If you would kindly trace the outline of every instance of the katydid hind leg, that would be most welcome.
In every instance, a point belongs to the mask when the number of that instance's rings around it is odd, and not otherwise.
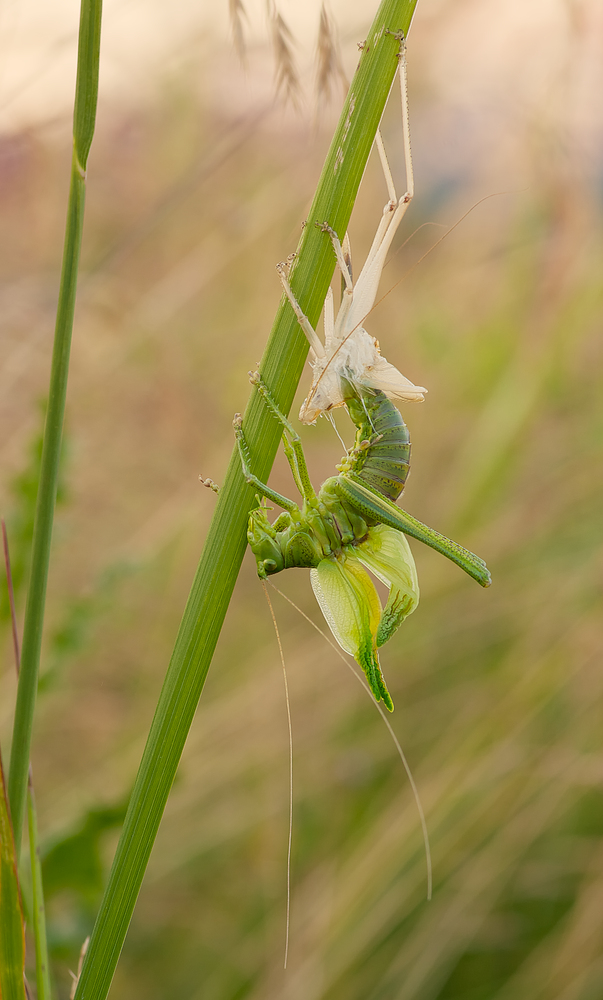
[[[414,194],[414,177],[412,161],[412,156],[410,136],[410,123],[408,93],[407,62],[406,57],[406,46],[403,39],[401,43],[399,74],[401,96],[403,127],[403,135],[405,162],[406,182],[407,189],[404,198],[410,201]]]
[[[359,510],[362,515],[394,528],[423,542],[455,563],[482,586],[486,587],[490,585],[491,579],[487,566],[482,559],[459,544],[419,521],[381,495],[369,489],[351,475],[347,474],[338,477],[338,491]]]
[[[379,156],[388,192],[390,203],[397,205],[398,199],[392,174],[385,148],[380,128],[376,132],[375,143]]]

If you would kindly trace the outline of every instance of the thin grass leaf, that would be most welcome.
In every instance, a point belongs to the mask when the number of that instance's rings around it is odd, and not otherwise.
[[[38,679],[51,542],[58,479],[72,331],[84,216],[86,165],[93,136],[97,103],[102,0],[83,0],[81,5],[73,131],[74,139],[66,229],[46,418],[33,536],[31,569],[25,615],[21,664],[15,713],[8,790],[17,856],[20,850],[25,809],[32,730]]]
[[[224,485],[220,491],[215,512],[184,614],[134,787],[106,889],[75,995],[76,1000],[104,1000],[108,993],[156,834],[216,645],[245,550],[249,511],[255,504],[254,490],[244,481],[238,451],[234,448]],[[407,33],[417,0],[383,0],[373,23],[335,133],[299,245],[291,282],[295,295],[311,323],[316,325],[335,266],[331,244],[313,223],[327,220],[343,238],[398,63],[399,41],[389,32],[401,30]],[[288,302],[283,296],[260,368],[262,376],[280,409],[288,414],[308,353],[308,343]],[[280,430],[258,393],[252,392],[242,423],[257,476],[266,481],[280,442]]]
[[[327,102],[330,98],[332,89],[338,81],[343,90],[347,88],[348,82],[342,65],[335,25],[328,11],[326,3],[322,3],[320,16],[316,56],[317,60],[316,89],[318,98]]]
[[[1,760],[0,761],[0,999],[5,1000],[25,1000],[26,996],[24,980],[25,945],[24,927],[17,872],[16,854]]]
[[[29,770],[27,800],[30,859],[33,893],[33,923],[36,957],[37,1000],[50,1000],[51,996],[43,887],[36,810],[31,765]],[[5,520],[1,520],[5,566],[11,616],[13,646],[16,671],[18,678],[20,670],[20,653],[9,545]],[[0,998],[4,995],[0,989]]]

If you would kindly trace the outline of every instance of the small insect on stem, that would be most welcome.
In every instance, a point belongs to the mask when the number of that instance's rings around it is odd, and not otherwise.
[[[413,197],[414,189],[409,122],[406,61],[404,37],[401,33],[388,32],[400,40],[399,74],[401,93],[406,182],[406,192],[398,199],[381,135],[378,130],[375,140],[389,195],[371,248],[357,281],[353,282],[349,240],[346,233],[342,244],[337,234],[328,222],[317,222],[317,226],[330,238],[343,281],[341,306],[335,318],[332,289],[327,293],[324,309],[324,346],[297,301],[289,283],[288,275],[294,255],[276,266],[287,297],[309,342],[313,377],[311,389],[300,410],[300,420],[304,423],[314,423],[318,416],[345,403],[341,379],[348,379],[360,386],[384,392],[389,398],[416,401],[423,400],[426,389],[413,384],[381,355],[378,342],[365,329],[363,324],[374,305],[382,272],[391,243]]]
[[[345,406],[357,429],[355,442],[338,467],[339,475],[327,479],[316,493],[310,479],[300,437],[277,405],[258,372],[250,379],[283,429],[283,446],[297,487],[302,497],[301,506],[260,481],[253,471],[240,415],[235,415],[234,428],[245,480],[258,491],[258,507],[249,514],[248,541],[257,561],[258,575],[263,578],[292,567],[310,567],[313,591],[336,640],[362,666],[374,696],[391,711],[394,706],[381,672],[378,651],[419,603],[419,587],[414,560],[405,535],[417,538],[448,557],[483,586],[490,585],[490,575],[482,559],[412,517],[395,504],[405,485],[410,463],[410,437],[401,415],[382,391],[358,385],[342,372],[341,385]],[[367,569],[390,589],[384,610]],[[266,504],[262,500],[276,503],[283,511],[272,524],[268,521]]]

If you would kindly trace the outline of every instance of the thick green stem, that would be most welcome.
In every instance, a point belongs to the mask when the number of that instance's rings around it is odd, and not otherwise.
[[[60,457],[76,291],[84,216],[86,164],[94,129],[97,96],[102,2],[98,0],[82,0],[80,19],[74,124],[74,140],[66,230],[46,419],[33,536],[31,572],[26,604],[21,661],[12,744],[8,789],[17,855],[20,848],[24,818],[33,720],[37,688],[51,543]]]
[[[107,996],[157,831],[244,555],[249,512],[254,503],[254,491],[243,479],[239,454],[235,447],[184,614],[135,784],[109,879],[76,992],[76,1000],[103,1000]],[[322,174],[300,243],[291,283],[296,296],[311,323],[316,324],[335,265],[332,244],[314,224],[326,221],[343,237],[398,63],[400,44],[392,32],[408,30],[417,0],[383,0],[365,44]],[[281,410],[288,414],[307,355],[308,344],[289,303],[283,297],[261,366],[261,374]],[[256,475],[267,481],[282,431],[259,394],[253,391],[243,421]]]

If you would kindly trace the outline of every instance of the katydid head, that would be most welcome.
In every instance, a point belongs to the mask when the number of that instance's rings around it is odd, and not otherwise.
[[[277,551],[273,554],[277,555],[277,559],[269,558],[262,559],[261,555],[256,554],[258,570],[258,575],[261,579],[265,579],[269,576],[279,572],[284,568],[284,561],[282,558],[282,554]]]
[[[287,568],[300,567],[313,568],[325,557],[322,545],[308,525],[297,523],[288,512],[282,512],[272,526],[268,520],[265,507],[262,506],[251,512],[247,535],[250,546],[256,558],[258,575],[262,580]]]

